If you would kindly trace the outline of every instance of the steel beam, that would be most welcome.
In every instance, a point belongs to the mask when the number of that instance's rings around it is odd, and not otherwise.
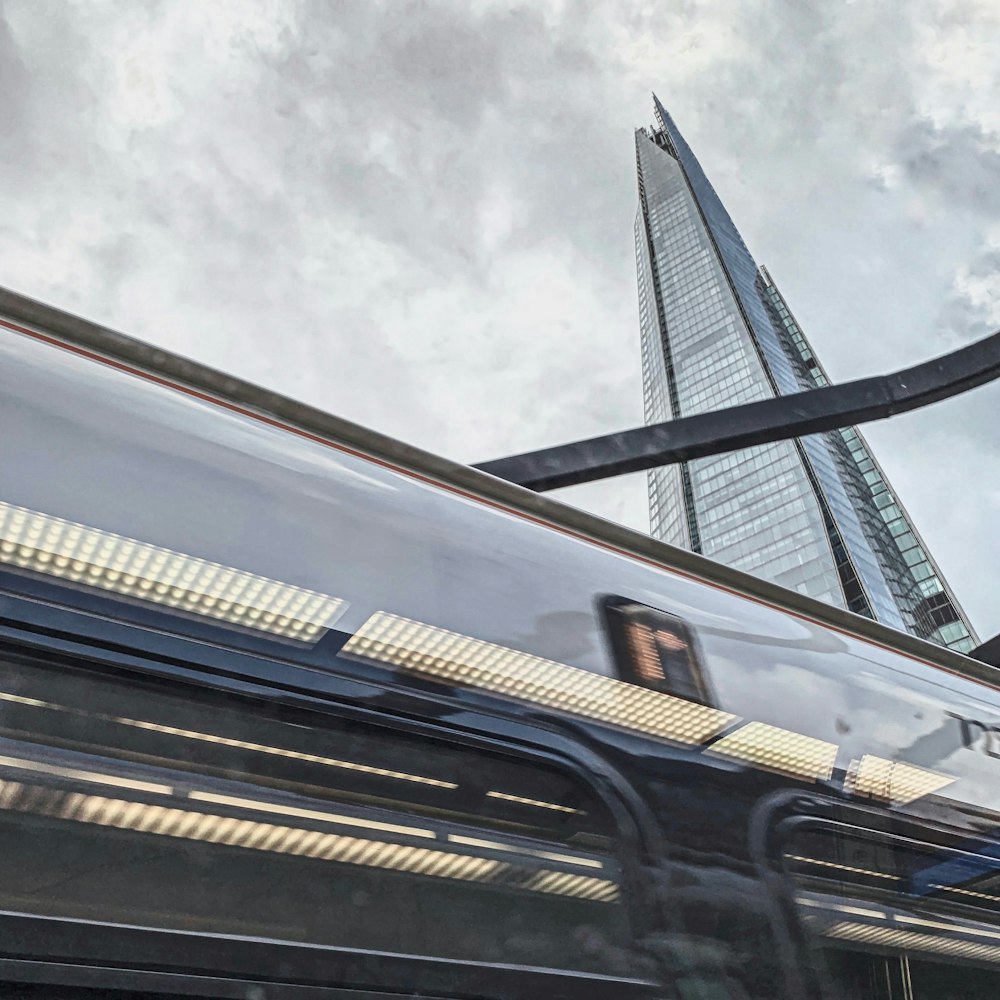
[[[482,463],[474,467],[494,476],[539,492],[570,486],[776,441],[878,420],[927,405],[964,392],[1000,377],[1000,331],[936,359],[893,373],[786,395]]]
[[[967,654],[970,657],[992,666],[1000,668],[1000,633],[980,645]]]

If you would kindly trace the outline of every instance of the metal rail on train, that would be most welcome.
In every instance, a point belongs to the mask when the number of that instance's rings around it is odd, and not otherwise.
[[[976,1000],[1000,995],[1000,703],[996,669],[779,588],[5,292],[0,297],[0,995],[53,998],[168,996],[271,998],[578,998]]]

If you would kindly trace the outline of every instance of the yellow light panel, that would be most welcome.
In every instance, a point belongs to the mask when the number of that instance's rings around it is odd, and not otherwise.
[[[804,896],[796,896],[796,902],[801,906],[825,910],[831,912],[848,913],[853,915],[879,919],[884,919],[887,915],[886,911],[834,903],[823,900],[812,899]]]
[[[601,902],[616,902],[620,895],[618,886],[610,880],[544,869],[528,871],[495,859],[405,844],[387,842],[208,813],[166,805],[158,805],[11,781],[0,780],[0,809],[21,812],[101,826],[241,848],[450,879],[486,883],[526,891],[570,896]]]
[[[416,846],[396,844],[257,821],[81,793],[66,793],[50,788],[0,780],[0,808],[31,813],[102,826],[270,852],[296,855],[350,864],[467,880],[488,881],[508,866],[502,862]]]
[[[550,810],[573,814],[578,814],[580,810],[562,805],[558,804],[497,791],[487,791],[487,797]]]
[[[737,717],[725,712],[611,678],[383,612],[374,614],[341,650],[345,655],[384,663],[449,684],[475,688],[668,741],[696,747],[724,729]]]
[[[936,954],[1000,964],[1000,947],[973,941],[903,930],[892,927],[882,927],[845,921],[833,925],[825,931],[826,936],[841,940],[845,940],[906,951]],[[966,932],[967,928],[956,926],[952,928],[955,932]]]
[[[847,783],[848,790],[859,797],[872,799],[894,805],[904,805],[937,791],[955,781],[952,777],[909,764],[890,760],[866,754],[852,766]]]
[[[559,895],[564,895],[591,899],[596,901],[611,902],[618,900],[620,896],[619,887],[608,880],[562,872],[539,871],[521,887],[527,890]]]
[[[449,842],[458,844],[518,854],[524,854],[546,860],[592,868],[602,869],[605,865],[597,859],[576,855],[572,855],[523,847],[521,846],[459,835],[451,834],[447,838]]]
[[[970,897],[987,900],[995,903],[1000,901],[1000,896],[993,894],[976,891],[958,887],[934,883],[931,887],[935,889]]]
[[[10,566],[264,632],[314,643],[347,607],[343,600],[132,539],[0,501],[0,563]]]
[[[982,927],[977,927],[966,925],[958,925],[937,921],[929,920],[925,918],[897,914],[894,919],[899,923],[929,928],[935,930],[943,930],[949,932],[957,932],[978,937],[984,937],[1000,941],[1000,930]]]
[[[0,766],[12,767],[74,780],[113,785],[134,790],[160,794],[172,794],[174,790],[170,785],[133,779],[111,774],[57,766],[27,759],[0,756]]]
[[[339,825],[353,826],[418,838],[435,839],[437,834],[431,830],[382,822],[358,817],[234,796],[195,790],[189,793],[188,798],[193,801],[207,802],[252,810],[275,813],[289,817],[308,818]]]
[[[837,745],[760,722],[750,722],[714,743],[706,752],[713,755],[746,762],[783,775],[815,781],[831,778],[838,749]]]
[[[785,854],[787,858],[798,862],[821,867],[888,880],[899,880],[900,876],[875,871],[868,869],[846,865],[825,860],[816,859],[794,854]]]

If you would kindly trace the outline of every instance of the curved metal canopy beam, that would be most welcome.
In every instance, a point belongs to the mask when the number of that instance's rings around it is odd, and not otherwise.
[[[927,405],[964,392],[1000,377],[1000,330],[982,340],[922,364],[896,372],[690,416],[653,425],[481,463],[476,468],[497,477],[539,492],[570,486],[776,441],[878,420]]]

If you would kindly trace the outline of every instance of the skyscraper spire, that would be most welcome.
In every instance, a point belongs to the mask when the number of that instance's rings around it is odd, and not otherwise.
[[[976,643],[969,623],[856,429],[852,428],[689,462],[649,472],[650,517],[652,534],[780,584],[962,651]],[[654,94],[655,128],[635,132],[640,203],[635,226],[646,423],[652,423],[823,385],[826,375],[770,275],[755,262],[727,210],[674,121]]]

